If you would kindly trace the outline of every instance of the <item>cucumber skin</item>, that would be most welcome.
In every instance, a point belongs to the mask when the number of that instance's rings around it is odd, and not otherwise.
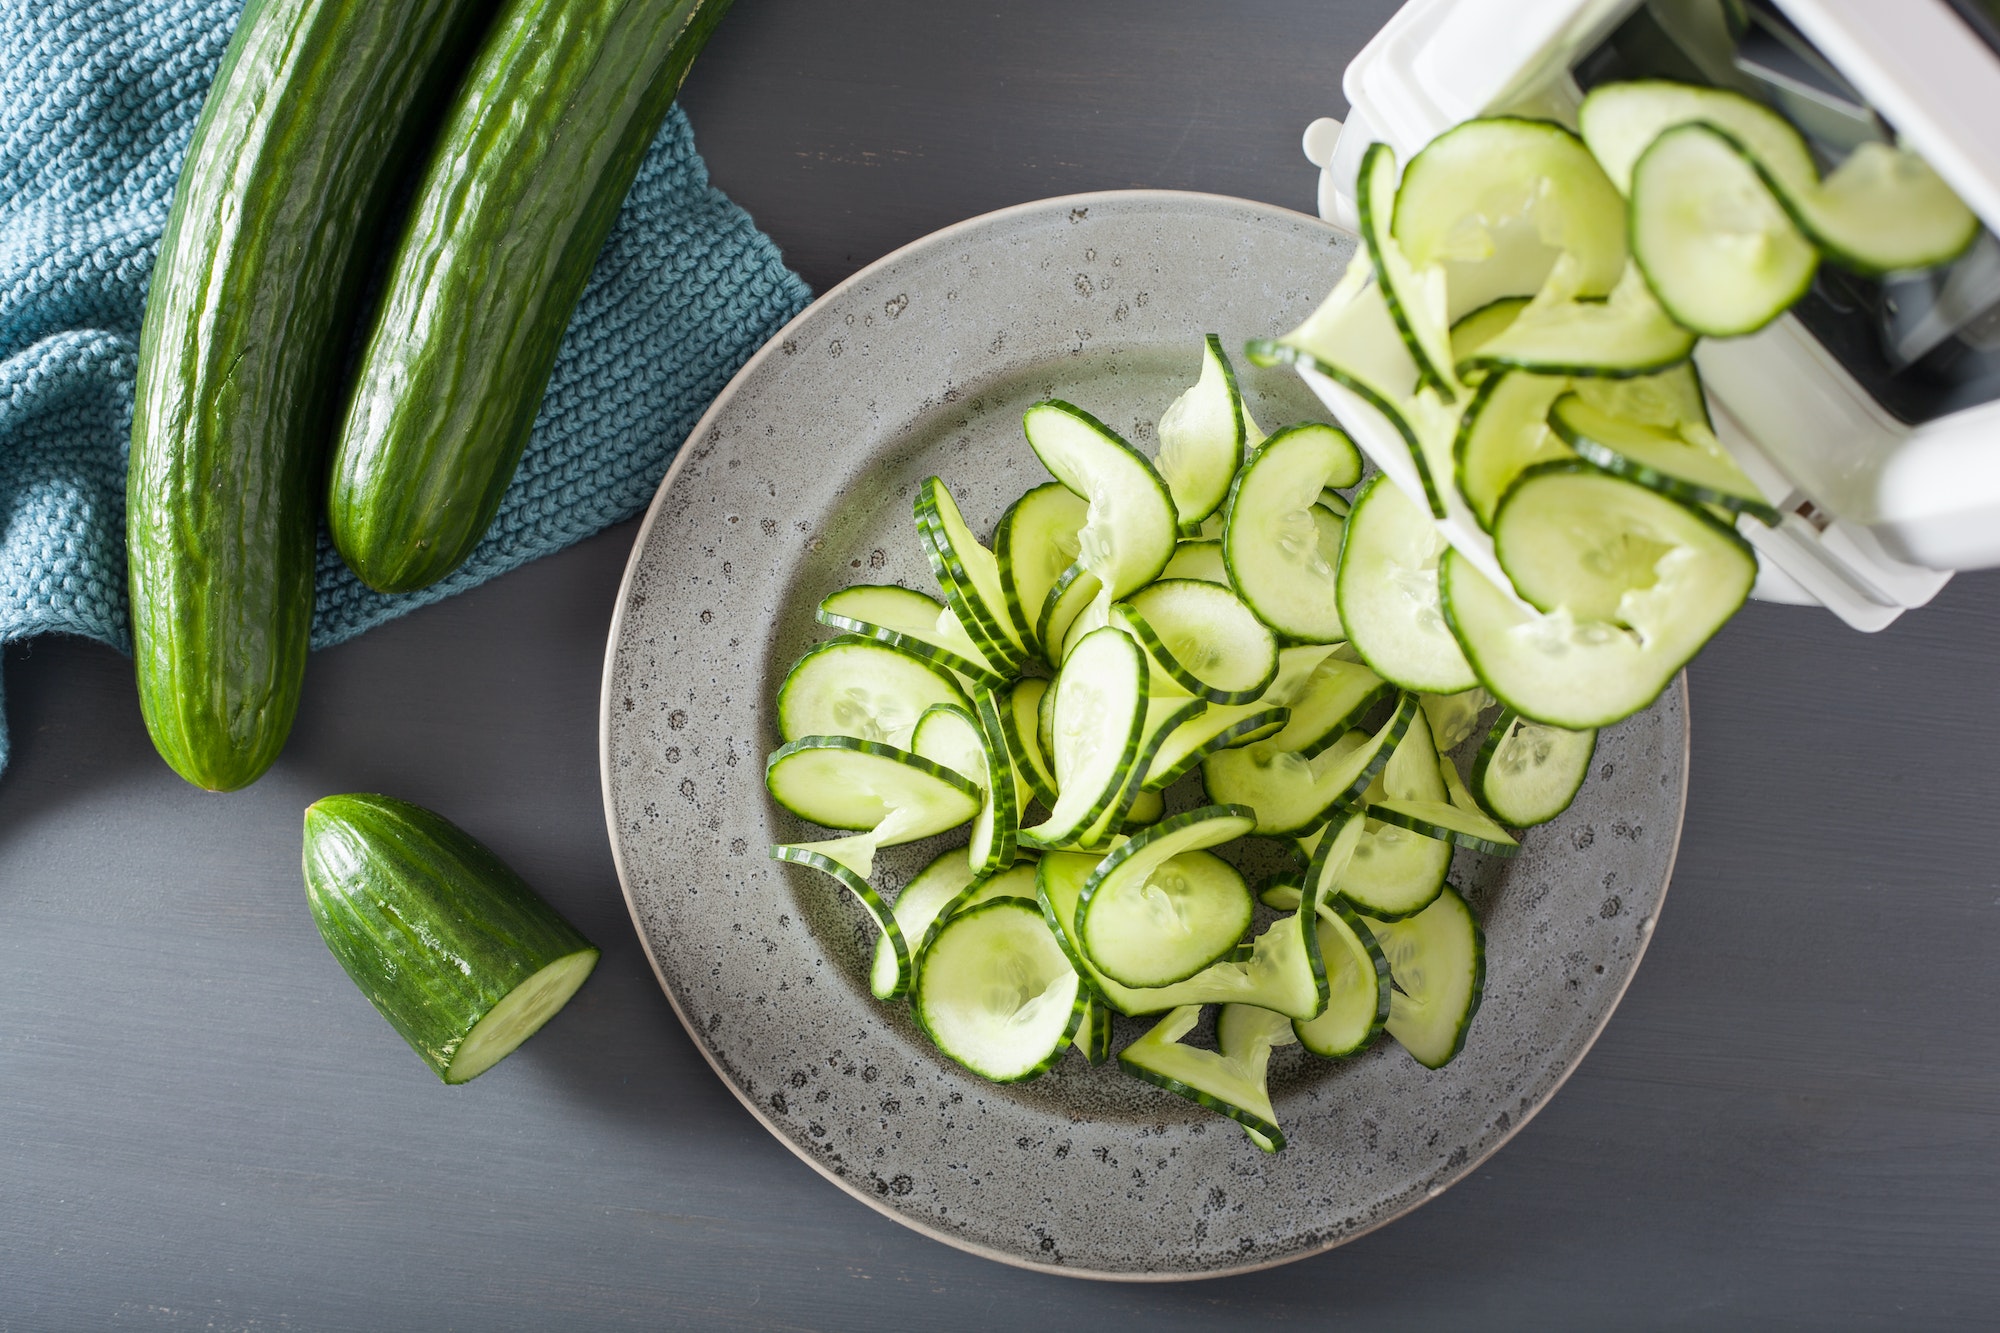
[[[478,1021],[521,982],[555,960],[596,948],[491,851],[441,816],[408,802],[371,793],[324,797],[305,811],[303,869],[309,903],[324,942],[363,994],[441,1079],[451,1083],[450,1066],[459,1046]]]
[[[692,62],[731,0],[506,0],[451,107],[419,185],[381,300],[373,317],[331,467],[327,522],[348,567],[379,592],[408,592],[428,586],[457,568],[486,534],[525,448],[571,315],[640,166]]]
[[[190,143],[150,284],[140,342],[127,496],[127,546],[134,653],[142,710],[155,746],[174,769],[197,786],[226,791],[246,785],[271,766],[289,733],[304,670],[312,615],[320,470],[339,404],[341,361],[401,169],[421,149],[491,0],[254,0],[237,25]]]

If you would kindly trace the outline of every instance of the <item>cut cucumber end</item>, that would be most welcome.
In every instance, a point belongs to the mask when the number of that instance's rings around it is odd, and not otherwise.
[[[594,946],[555,960],[538,970],[502,998],[469,1032],[440,1074],[444,1082],[455,1085],[470,1081],[510,1054],[559,1012],[592,973],[602,955]]]

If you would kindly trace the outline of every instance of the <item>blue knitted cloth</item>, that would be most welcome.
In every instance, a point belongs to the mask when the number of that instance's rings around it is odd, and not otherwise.
[[[0,644],[50,631],[85,635],[129,651],[123,527],[126,460],[137,342],[147,284],[187,142],[242,0],[0,0]],[[710,185],[683,114],[675,107],[642,168],[571,323],[530,443],[492,530],[464,567],[435,587],[403,597],[377,594],[356,581],[322,535],[313,644],[323,647],[568,545],[642,509],[697,417],[750,353],[807,303],[809,291],[746,214]],[[0,769],[9,753],[0,709]]]

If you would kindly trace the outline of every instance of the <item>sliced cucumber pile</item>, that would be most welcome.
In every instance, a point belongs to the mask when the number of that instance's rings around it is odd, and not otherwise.
[[[1032,488],[1007,509],[985,546],[938,477],[919,488],[914,517],[939,590],[857,585],[825,598],[816,618],[840,635],[804,654],[780,687],[766,784],[779,806],[838,835],[775,846],[773,857],[818,871],[854,897],[878,928],[867,984],[878,999],[909,1001],[917,1026],[952,1060],[996,1082],[1035,1078],[1074,1049],[1236,1119],[1256,1145],[1275,1152],[1284,1142],[1265,1077],[1272,1048],[1296,1043],[1322,1059],[1351,1059],[1387,1033],[1430,1063],[1469,1025],[1480,974],[1460,930],[1402,929],[1394,951],[1377,936],[1391,924],[1434,920],[1457,848],[1511,856],[1519,842],[1498,820],[1566,805],[1590,750],[1507,713],[1492,732],[1481,721],[1494,708],[1444,619],[1448,589],[1428,518],[1379,477],[1363,487],[1361,456],[1343,433],[1319,422],[1258,430],[1218,339],[1207,339],[1195,380],[1160,421],[1161,456],[1149,459],[1080,407],[1047,401],[1026,413],[1027,438],[1057,481]],[[874,884],[876,851],[969,825],[969,834],[895,891]],[[1253,893],[1231,855],[1250,834],[1297,840],[1302,870]],[[1429,298],[1395,316],[1417,328],[1440,379],[1452,373],[1442,310]],[[1488,741],[1468,792],[1448,749]],[[1213,1050],[1195,1039],[1208,1006],[1218,1006]],[[1157,1026],[1122,1033],[1114,1022],[1161,1015]]]
[[[1868,142],[1824,178],[1801,133],[1772,109],[1734,92],[1656,80],[1600,85],[1581,104],[1579,134],[1545,121],[1496,116],[1466,122],[1429,142],[1398,176],[1394,151],[1378,142],[1363,155],[1357,192],[1361,251],[1319,309],[1286,336],[1249,345],[1257,364],[1291,363],[1331,379],[1342,414],[1379,414],[1390,430],[1369,430],[1383,468],[1343,521],[1333,618],[1361,661],[1394,687],[1433,695],[1483,688],[1507,708],[1515,733],[1588,735],[1647,707],[1748,596],[1758,561],[1736,525],[1779,521],[1773,504],[1716,438],[1690,357],[1700,336],[1742,337],[1768,325],[1807,292],[1823,259],[1871,276],[1950,262],[1974,242],[1980,223],[1923,160],[1902,148]],[[1555,766],[1524,791],[1487,764],[1501,790],[1478,797],[1519,826],[1559,810],[1583,772],[1590,744],[1512,740]],[[1503,845],[1504,831],[1393,796],[1371,821],[1486,850]],[[1281,586],[1306,588],[1317,571],[1297,558]],[[1282,633],[1292,632],[1247,591],[1244,597]],[[1240,582],[1225,526],[1224,559]]]

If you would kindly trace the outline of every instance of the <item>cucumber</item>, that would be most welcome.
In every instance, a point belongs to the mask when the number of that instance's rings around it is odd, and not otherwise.
[[[895,585],[856,585],[832,594],[821,602],[815,617],[822,624],[862,637],[871,638],[909,655],[925,658],[975,683],[986,685],[1004,684],[1007,678],[994,669],[960,626],[954,613],[924,594]]]
[[[1579,297],[1604,296],[1615,286],[1626,264],[1625,209],[1618,191],[1577,136],[1553,122],[1509,117],[1470,120],[1432,139],[1406,166],[1395,200],[1393,235],[1412,266],[1443,265],[1457,316],[1480,308],[1493,320],[1507,311],[1495,302],[1531,296],[1540,290],[1556,262],[1566,256],[1577,272],[1574,280]],[[1460,330],[1453,327],[1453,354],[1462,356]]]
[[[1459,367],[1459,372],[1516,368],[1551,375],[1622,377],[1655,373],[1688,360],[1698,335],[1676,322],[1660,305],[1637,266],[1630,266],[1606,300],[1570,300],[1547,290],[1525,306],[1510,324],[1475,350]]]
[[[883,999],[898,998],[909,990],[914,974],[914,957],[911,945],[891,907],[870,884],[865,871],[855,869],[836,843],[774,845],[769,849],[772,860],[802,865],[828,875],[850,893],[868,914],[878,929],[875,961],[871,965],[870,989]]]
[[[898,814],[896,843],[948,830],[973,818],[980,806],[980,788],[954,770],[896,747],[843,736],[813,735],[791,741],[772,754],[767,764],[766,785],[774,799],[797,816],[828,828],[873,831]]]
[[[1554,401],[1570,390],[1571,380],[1562,376],[1544,376],[1521,371],[1501,371],[1490,374],[1479,386],[1460,423],[1453,450],[1456,486],[1482,527],[1490,531],[1494,511],[1514,479],[1535,463],[1574,456],[1573,452],[1551,428],[1548,417]]]
[[[1819,253],[1793,223],[1743,146],[1720,130],[1696,122],[1671,128],[1657,137],[1636,162],[1631,181],[1630,229],[1633,259],[1664,309],[1679,323],[1704,335],[1723,337],[1747,336],[1769,324],[1805,294],[1817,273]]]
[[[789,741],[808,736],[842,735],[907,748],[914,728],[925,710],[939,703],[970,711],[971,703],[947,670],[933,661],[865,637],[844,635],[809,650],[790,670],[777,695],[776,721],[781,739]]]
[[[1039,635],[1041,610],[1052,588],[1077,558],[1080,548],[1080,534],[1088,515],[1088,503],[1057,481],[1024,492],[1007,510],[996,530],[994,552],[1007,611],[1016,625],[1023,628],[1033,647],[1043,647]]]
[[[1609,412],[1572,392],[1556,399],[1547,416],[1552,431],[1577,455],[1598,468],[1690,505],[1716,505],[1735,513],[1748,513],[1773,526],[1780,516],[1704,423],[1694,421],[1661,426]]]
[[[1048,694],[1049,682],[1040,678],[1025,677],[1008,687],[999,703],[998,716],[1005,735],[1007,749],[1016,761],[1021,778],[1034,798],[1047,807],[1052,807],[1058,797],[1053,769],[1042,745],[1039,730],[1041,706]]]
[[[1325,1059],[1353,1056],[1368,1048],[1384,1029],[1392,1004],[1391,972],[1384,954],[1363,920],[1347,907],[1337,902],[1322,902],[1317,925],[1320,950],[1328,972],[1329,996],[1326,1008],[1316,1019],[1293,1022],[1294,1032],[1301,1045]]]
[[[1310,761],[1355,726],[1370,709],[1392,696],[1396,690],[1363,664],[1330,657],[1316,667],[1301,694],[1290,706],[1290,715],[1283,729],[1270,738],[1271,748],[1295,753]]]
[[[1175,505],[1167,486],[1153,464],[1107,426],[1083,410],[1057,399],[1034,404],[1024,415],[1023,427],[1030,446],[1056,480],[1089,503],[1088,519],[1079,535],[1079,563],[1102,583],[1098,596],[1105,609],[1157,577],[1174,552],[1178,531]]]
[[[1151,685],[1156,692],[1171,684],[1198,698],[1217,704],[1245,704],[1259,699],[1277,675],[1279,646],[1274,634],[1230,588],[1202,581],[1159,579],[1113,609],[1113,622],[1134,636],[1148,654]]]
[[[1960,255],[1979,235],[1980,221],[1918,155],[1880,142],[1864,142],[1824,181],[1803,138],[1782,116],[1750,98],[1728,90],[1653,80],[1601,84],[1586,97],[1578,113],[1584,139],[1616,186],[1630,194],[1641,157],[1670,127],[1696,121],[1724,132],[1754,164],[1795,223],[1828,258],[1866,276],[1945,264]]]
[[[1303,833],[1324,824],[1336,811],[1358,804],[1419,711],[1413,696],[1403,695],[1389,720],[1371,737],[1353,732],[1309,761],[1289,752],[1273,750],[1268,742],[1211,754],[1203,763],[1204,784],[1211,801],[1249,807],[1257,813],[1256,833],[1269,836]]]
[[[1393,923],[1363,919],[1386,957],[1394,983],[1386,1029],[1420,1064],[1436,1070],[1449,1062],[1463,1049],[1469,1028],[1482,1000],[1485,974],[1484,937],[1476,918],[1458,891],[1448,884],[1435,903],[1414,917]]]
[[[995,1083],[1031,1080],[1053,1065],[1077,1033],[1085,1016],[1088,995],[1034,902],[1005,896],[951,916],[928,944],[912,995],[913,1012],[925,1032],[945,1055]]]
[[[1147,668],[1144,654],[1130,637],[1110,627],[1093,632],[1078,646],[1054,687],[1050,756],[1059,795],[1046,821],[1022,832],[1024,844],[1036,847],[1058,847],[1084,838],[1112,812],[1136,766],[1147,719]]]
[[[1248,888],[1233,867],[1202,851],[1245,835],[1255,826],[1255,813],[1242,807],[1212,806],[1182,813],[1126,841],[1102,860],[1079,891],[1075,940],[1098,971],[1127,987],[1161,987],[1194,975],[1229,953],[1251,924],[1252,902]]]
[[[1447,543],[1429,515],[1401,493],[1385,474],[1377,473],[1360,492],[1346,526],[1337,588],[1340,618],[1356,652],[1378,676],[1406,690],[1431,693],[1451,693],[1470,688],[1479,682],[1442,616],[1436,568]]]
[[[1359,452],[1345,434],[1329,426],[1310,424],[1280,430],[1265,441],[1235,478],[1226,506],[1222,550],[1232,588],[1259,618],[1293,643],[1329,643],[1344,637],[1334,593],[1335,569],[1320,551],[1319,527],[1312,514],[1324,487],[1353,485],[1362,472]]]
[[[1008,605],[997,559],[972,533],[956,503],[939,478],[930,477],[920,487],[913,508],[918,534],[949,606],[983,656],[1002,673],[1014,672],[1026,655],[1024,645],[1031,631],[1015,622]]]
[[[1452,352],[1456,365],[1467,366],[1475,352],[1511,325],[1531,299],[1527,295],[1497,298],[1461,316],[1451,327]]]
[[[328,796],[308,807],[304,822],[303,869],[308,901],[324,942],[365,996],[445,1084],[463,1083],[488,1069],[540,1029],[584,983],[598,962],[599,951],[487,848],[448,821],[421,807],[379,794]]]
[[[366,278],[386,239],[387,210],[411,155],[422,152],[487,7],[481,0],[389,0],[363,5],[327,0],[270,0],[249,9],[235,29],[187,150],[146,299],[133,404],[126,529],[134,660],[144,721],[161,756],[190,783],[213,790],[240,789],[268,770],[285,743],[296,710],[311,629],[321,471],[340,403],[342,359]]]
[[[1200,379],[1170,405],[1157,426],[1160,447],[1155,463],[1173,498],[1182,535],[1198,534],[1203,521],[1220,506],[1245,455],[1245,414],[1235,375],[1216,334],[1206,335]]]
[[[1397,205],[1397,159],[1391,146],[1378,141],[1368,146],[1360,166],[1357,200],[1360,233],[1372,262],[1376,283],[1418,372],[1418,387],[1431,386],[1445,404],[1455,401],[1456,381],[1453,375],[1444,267],[1435,263],[1419,269],[1405,254],[1391,232],[1391,212]]]
[[[1535,723],[1506,709],[1495,723],[1475,760],[1471,785],[1481,805],[1496,818],[1523,828],[1551,821],[1569,808],[1587,776],[1597,737],[1596,729],[1571,731]]]
[[[1181,1041],[1199,1020],[1201,1005],[1185,1005],[1171,1011],[1156,1026],[1119,1053],[1119,1064],[1126,1072],[1237,1121],[1254,1144],[1266,1152],[1277,1152],[1286,1144],[1269,1096],[1267,1076],[1271,1049],[1298,1040],[1284,1017],[1249,1005],[1226,1004],[1217,1020],[1217,1052],[1186,1046]]]
[[[1228,574],[1219,539],[1183,538],[1177,545],[1174,553],[1160,575],[1160,579],[1191,579],[1228,585]]]
[[[955,848],[939,854],[905,885],[896,898],[890,914],[898,929],[893,936],[886,929],[877,937],[870,973],[870,989],[878,999],[895,999],[906,990],[912,978],[910,968],[920,949],[910,947],[910,942],[924,939],[934,923],[942,919],[956,899],[977,880],[964,848]],[[901,954],[896,950],[899,939],[905,945]]]
[[[331,466],[326,515],[335,544],[351,569],[372,588],[396,593],[427,587],[457,568],[486,534],[524,450],[567,325],[617,213],[689,67],[728,7],[729,0],[504,0],[455,97],[417,189],[363,348]],[[316,352],[337,361],[344,339],[332,337]],[[384,113],[371,105],[352,119],[357,126]]]

